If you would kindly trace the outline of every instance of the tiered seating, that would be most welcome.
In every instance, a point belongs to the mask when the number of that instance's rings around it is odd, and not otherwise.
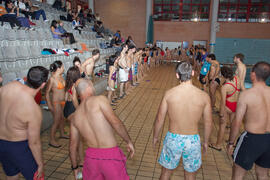
[[[103,39],[96,39],[96,33],[91,31],[91,24],[88,24],[86,28],[85,27],[80,35],[78,31],[72,29],[71,23],[67,22],[64,22],[64,28],[69,32],[73,33],[77,43],[70,45],[64,45],[61,40],[53,39],[50,30],[50,24],[52,19],[58,20],[60,15],[66,15],[66,13],[53,9],[50,5],[33,0],[34,4],[38,4],[41,8],[45,10],[47,17],[50,21],[44,23],[42,20],[36,21],[35,31],[13,30],[8,23],[4,23],[4,26],[0,26],[0,66],[3,77],[3,84],[15,79],[25,77],[29,68],[33,66],[40,65],[48,68],[51,63],[56,60],[60,60],[64,63],[66,72],[69,67],[70,67],[75,56],[78,56],[82,61],[91,56],[91,50],[94,48],[100,48],[99,44],[107,42]],[[82,53],[76,52],[72,53],[68,56],[64,55],[41,55],[42,48],[56,48],[60,49],[67,48],[73,48],[82,49],[80,43],[85,43],[90,49],[90,51]],[[96,63],[95,72],[105,69],[106,65],[106,57],[114,53],[114,49],[110,48],[111,49],[100,49],[101,53],[101,59]]]

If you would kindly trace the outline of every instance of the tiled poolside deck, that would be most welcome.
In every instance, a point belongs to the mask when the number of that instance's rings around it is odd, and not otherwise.
[[[162,141],[154,150],[152,147],[152,128],[159,105],[163,95],[166,90],[178,84],[178,82],[175,77],[174,66],[162,66],[158,68],[153,68],[147,77],[142,81],[138,87],[134,88],[129,95],[117,103],[117,107],[115,112],[118,116],[125,124],[132,139],[135,145],[136,151],[134,158],[127,161],[127,170],[131,179],[142,180],[158,179],[161,171],[161,167],[157,162],[162,146]],[[70,168],[71,166],[69,158],[68,145],[69,145],[68,140],[61,139],[58,141],[63,145],[59,150],[48,146],[48,130],[42,134],[43,154],[45,166],[45,175],[46,179],[51,180],[65,179],[68,180],[74,179]],[[225,142],[223,145],[223,150],[219,152],[209,149],[207,153],[203,158],[203,164],[197,175],[197,179],[202,180],[227,180],[231,179],[232,159],[225,153]],[[174,172],[171,179],[184,179],[184,174],[183,167],[180,165]],[[218,115],[213,113],[214,125],[212,136],[213,141],[215,141],[218,127]],[[245,180],[255,180],[254,172],[253,170],[246,175]],[[120,146],[127,155],[125,145],[125,144],[118,136],[117,138]],[[168,118],[161,134],[163,140],[168,128]],[[0,180],[4,180],[5,177],[1,167],[0,170]],[[200,130],[201,138],[203,138],[203,124],[200,124]],[[225,139],[227,139],[229,130],[227,130]],[[68,123],[66,129],[68,132]]]

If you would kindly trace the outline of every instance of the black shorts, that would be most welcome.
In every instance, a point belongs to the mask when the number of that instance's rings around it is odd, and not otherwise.
[[[235,163],[241,167],[248,171],[252,168],[253,164],[254,163],[259,166],[263,168],[270,168],[270,134],[254,134],[247,132],[245,132],[238,138],[236,147],[233,154],[233,158]]]
[[[203,79],[207,76],[205,75],[200,74],[199,78],[199,82],[200,80],[201,84],[204,84],[202,85],[206,84],[206,81],[204,80]]]
[[[217,85],[220,85],[220,80],[221,79],[217,78],[213,81],[215,81],[219,84]],[[209,80],[209,82],[210,84],[212,80]]]
[[[74,110],[76,110],[74,105],[72,101],[66,101],[63,111],[64,117],[67,118],[73,113],[76,111]]]
[[[21,172],[23,176],[24,176],[26,180],[33,180],[34,175],[38,168],[38,167],[30,149],[27,140],[25,141],[19,141],[13,142],[4,140],[0,140],[0,163],[2,163],[3,169],[6,175],[9,176],[14,176]]]

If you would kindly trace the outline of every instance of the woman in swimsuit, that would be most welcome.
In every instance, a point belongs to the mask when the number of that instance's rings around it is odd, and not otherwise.
[[[79,57],[75,56],[73,62],[73,66],[78,67],[80,71],[81,77],[81,78],[85,78],[86,76],[84,71],[81,65],[81,61],[80,61]]]
[[[76,109],[79,105],[79,104],[76,91],[75,86],[76,81],[81,78],[81,73],[78,67],[72,67],[68,69],[66,78],[65,95],[65,101],[64,114],[65,118],[68,118]],[[80,139],[79,143],[80,141],[78,148],[78,161],[79,167],[83,167],[84,154],[83,149],[83,143]],[[81,137],[80,138],[81,140]]]
[[[50,141],[49,145],[56,148],[62,147],[56,141],[55,136],[57,128],[61,129],[60,130],[60,138],[68,139],[68,136],[65,135],[64,128],[64,121],[63,110],[65,103],[65,89],[64,91],[65,85],[65,81],[62,75],[64,71],[64,67],[62,62],[60,61],[55,61],[54,63],[50,65],[50,70],[52,74],[48,82],[46,92],[46,100],[50,111],[52,112],[54,120],[53,124],[51,128],[50,137]],[[52,97],[51,99],[50,92],[52,92]]]
[[[240,87],[241,85],[239,81],[239,77],[235,76],[232,69],[228,67],[222,67],[221,69],[221,73],[224,78],[225,78],[225,82],[221,89],[221,102],[220,115],[220,119],[219,130],[216,144],[215,145],[211,144],[208,146],[216,150],[221,151],[221,148],[224,135],[227,123],[227,119],[229,119],[231,124],[232,121],[235,117],[235,113],[240,92]]]

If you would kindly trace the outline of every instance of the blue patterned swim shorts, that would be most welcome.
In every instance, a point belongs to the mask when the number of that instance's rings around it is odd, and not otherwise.
[[[168,169],[175,169],[179,164],[182,155],[184,169],[188,172],[193,172],[197,171],[200,167],[202,162],[201,157],[201,152],[200,137],[198,134],[194,135],[183,135],[175,134],[168,132],[163,142],[163,148],[158,162],[164,167]]]

